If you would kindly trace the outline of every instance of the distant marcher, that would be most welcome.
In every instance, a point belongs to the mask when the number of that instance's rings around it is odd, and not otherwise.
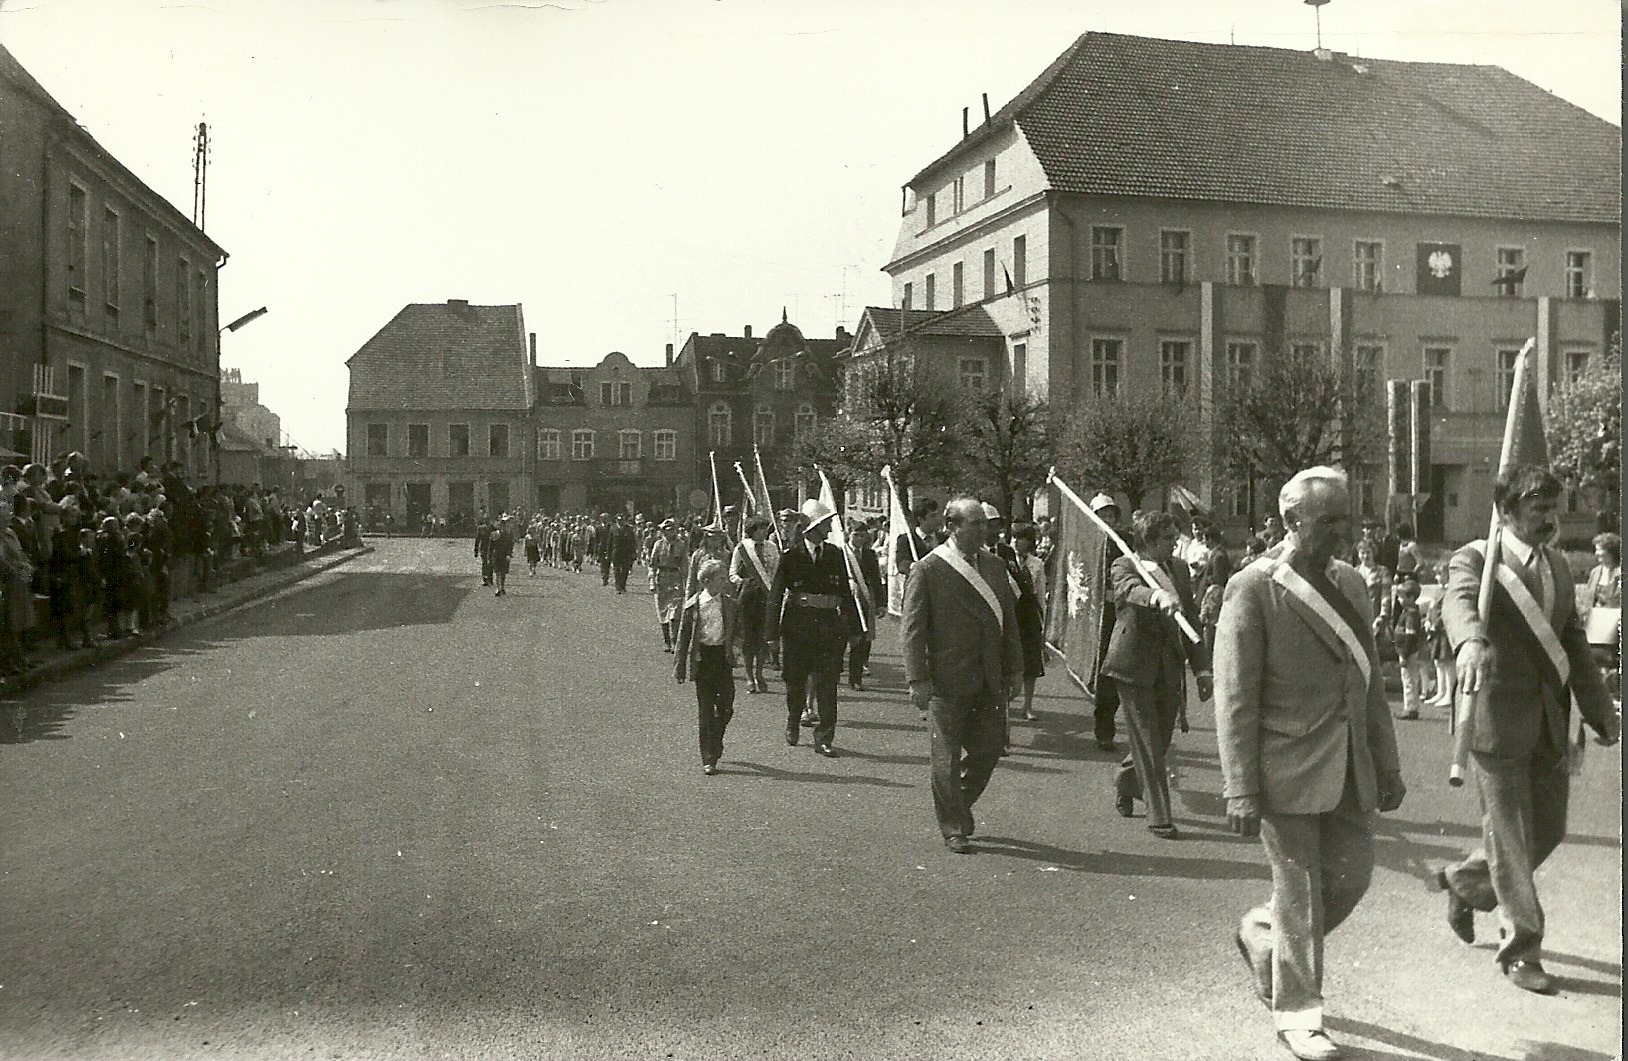
[[[512,517],[506,512],[500,518],[491,535],[489,547],[489,560],[496,585],[494,596],[506,596],[506,580],[515,543],[512,528]]]
[[[675,652],[679,613],[684,597],[686,551],[685,542],[681,539],[678,524],[670,518],[663,521],[660,527],[661,535],[652,548],[649,571],[649,589],[656,596],[655,607],[664,642],[664,651]]]
[[[482,585],[489,586],[493,584],[493,571],[490,547],[494,526],[483,513],[475,531],[474,542],[474,555],[480,560]]]

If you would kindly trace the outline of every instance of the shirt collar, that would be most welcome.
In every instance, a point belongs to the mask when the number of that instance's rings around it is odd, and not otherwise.
[[[1506,532],[1501,537],[1502,548],[1507,552],[1523,566],[1529,565],[1534,551],[1532,547],[1515,536]]]
[[[708,589],[703,587],[697,595],[697,599],[700,605],[704,606],[717,599]]]

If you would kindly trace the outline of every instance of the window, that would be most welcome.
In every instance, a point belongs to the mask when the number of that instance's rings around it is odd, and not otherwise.
[[[103,448],[107,458],[106,463],[116,469],[122,462],[122,430],[121,401],[119,393],[119,376],[111,374],[104,374],[101,416]]]
[[[1570,350],[1565,353],[1567,382],[1577,383],[1587,370],[1590,354],[1588,350]]]
[[[958,176],[955,180],[953,186],[953,196],[954,214],[960,214],[965,208],[965,176]]]
[[[952,265],[952,308],[960,308],[964,303],[964,267],[962,262],[958,261]]]
[[[983,174],[984,178],[984,199],[994,197],[996,189],[996,159],[989,159],[984,162]]]
[[[936,278],[934,274],[930,273],[925,276],[925,309],[930,312],[936,310]]]
[[[1094,397],[1111,399],[1117,397],[1119,377],[1118,379],[1123,340],[1098,338],[1092,340],[1092,389]]]
[[[195,351],[208,349],[204,344],[206,329],[209,325],[207,291],[207,283],[203,271],[195,270],[192,277],[194,287],[193,300],[195,304],[204,315],[199,327],[195,331]]]
[[[807,403],[798,405],[795,415],[794,426],[794,437],[801,437],[810,434],[815,430],[817,422],[817,415],[813,406]]]
[[[1232,485],[1230,493],[1230,515],[1235,518],[1243,518],[1247,519],[1250,515],[1249,508],[1249,496],[1250,492],[1248,483],[1237,483]]]
[[[383,457],[388,456],[388,446],[389,424],[369,423],[367,427],[367,455],[371,457]]]
[[[490,481],[488,485],[488,493],[489,511],[495,514],[503,513],[508,511],[510,494],[509,485],[506,481]]]
[[[676,431],[669,429],[659,429],[654,432],[654,460],[659,461],[676,461]]]
[[[1169,284],[1185,284],[1189,274],[1188,262],[1190,239],[1190,233],[1185,231],[1161,230],[1160,237],[1161,282]]]
[[[1291,343],[1291,350],[1293,355],[1297,360],[1302,358],[1313,359],[1321,356],[1323,348],[1320,342],[1302,342]]]
[[[84,301],[86,288],[87,230],[87,196],[85,190],[71,184],[68,193],[68,208],[67,225],[68,235],[67,286],[70,300]]]
[[[131,439],[136,442],[135,454],[137,459],[147,454],[150,437],[148,395],[148,388],[143,382],[133,382],[131,411],[135,426],[131,433]]]
[[[981,358],[960,358],[958,365],[958,382],[962,389],[974,392],[983,392],[987,387],[987,362]]]
[[[537,456],[539,460],[555,461],[561,459],[561,437],[559,429],[543,428],[537,431]]]
[[[1525,272],[1524,249],[1517,247],[1501,247],[1496,250],[1498,287],[1498,296],[1505,298],[1522,298]]]
[[[936,224],[937,218],[937,194],[936,192],[928,196],[926,203],[926,227],[930,228]]]
[[[708,435],[710,443],[714,448],[727,447],[732,443],[732,415],[729,406],[722,402],[716,402],[710,408],[708,414]]]
[[[471,452],[470,447],[470,432],[468,424],[448,424],[448,443],[447,452],[450,457],[469,457]]]
[[[1374,344],[1359,344],[1355,346],[1353,367],[1359,385],[1367,391],[1371,399],[1378,400],[1380,393],[1378,388],[1382,373],[1384,358],[1384,349],[1382,345]]]
[[[110,208],[105,210],[102,231],[102,258],[101,263],[105,305],[110,314],[117,314],[120,304],[120,215]]]
[[[984,250],[983,259],[983,293],[982,298],[986,300],[992,298],[996,294],[995,279],[995,252],[993,248]]]
[[[1257,236],[1245,234],[1229,234],[1226,238],[1227,260],[1227,283],[1238,286],[1252,286],[1256,281],[1256,256]]]
[[[158,322],[157,310],[158,241],[149,235],[145,241],[145,250],[143,262],[143,321],[149,327],[156,327]]]
[[[1091,231],[1091,280],[1122,280],[1120,248],[1123,229],[1115,227],[1092,226]]]
[[[1020,235],[1013,238],[1013,262],[1012,267],[1013,283],[1016,288],[1021,289],[1026,285],[1026,236]]]
[[[624,406],[630,406],[633,404],[632,397],[632,386],[631,382],[622,382],[617,385],[617,404]]]
[[[614,388],[614,384],[610,381],[602,381],[600,385],[600,396],[601,404],[607,406],[613,404]]]
[[[571,460],[576,461],[582,461],[593,460],[595,453],[595,432],[591,429],[577,429],[572,432],[572,441]]]
[[[1368,517],[1376,515],[1376,473],[1373,465],[1364,464],[1355,467],[1352,476],[1352,500],[1355,504],[1356,515]]]
[[[788,357],[775,362],[775,388],[782,390],[794,390],[796,374],[794,362]]]
[[[509,425],[500,423],[489,425],[489,456],[503,458],[509,457]]]
[[[1191,343],[1185,340],[1161,340],[1161,378],[1163,394],[1167,397],[1179,400],[1185,397],[1187,389],[1187,372]]]
[[[409,424],[407,428],[408,433],[407,448],[407,456],[418,458],[428,457],[429,424]]]
[[[1435,408],[1447,408],[1448,386],[1448,376],[1451,350],[1446,347],[1431,346],[1424,349],[1424,365],[1425,379],[1430,388],[1430,405]]]
[[[725,383],[727,380],[727,366],[725,362],[720,359],[714,359],[712,363],[712,379],[714,383]]]
[[[1516,366],[1518,362],[1520,353],[1519,348],[1501,348],[1496,351],[1496,376],[1497,380],[1496,405],[1500,411],[1507,410],[1514,386]]]
[[[913,283],[907,282],[903,285],[903,292],[901,304],[901,308],[907,311],[912,310],[913,290]]]
[[[1228,341],[1226,345],[1225,358],[1226,379],[1229,387],[1246,387],[1249,383],[1256,363],[1257,345],[1254,341]]]
[[[1566,297],[1576,299],[1584,299],[1592,297],[1592,254],[1588,251],[1573,250],[1565,253],[1565,285]]]
[[[1380,290],[1383,261],[1383,246],[1381,242],[1359,240],[1354,242],[1353,253],[1353,284],[1357,290],[1375,292]]]
[[[1291,287],[1319,287],[1322,262],[1321,238],[1311,237],[1294,237],[1291,241]]]
[[[619,444],[619,455],[621,460],[639,460],[642,456],[642,432],[634,429],[625,429],[618,432]]]
[[[1022,393],[1027,391],[1027,368],[1026,364],[1027,348],[1027,343],[1015,343],[1012,348],[1012,382],[1014,392]]]
[[[190,347],[193,328],[193,306],[190,283],[190,263],[183,258],[178,260],[176,277],[177,295],[178,335],[183,347]]]
[[[775,419],[773,410],[764,408],[759,408],[754,411],[753,422],[753,437],[756,444],[763,447],[770,447],[774,445]]]

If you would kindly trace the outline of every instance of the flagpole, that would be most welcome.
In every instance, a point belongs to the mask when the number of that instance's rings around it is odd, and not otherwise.
[[[1111,539],[1123,555],[1131,559],[1138,574],[1151,590],[1162,590],[1152,575],[1146,571],[1136,554],[1116,531],[1090,508],[1064,481],[1057,477],[1054,466],[1048,473],[1047,484],[1057,486],[1062,495],[1069,500]],[[1194,644],[1202,644],[1202,639],[1178,607],[1172,616],[1186,637]]]
[[[711,474],[713,493],[713,505],[714,523],[722,529],[723,511],[715,461],[715,450],[709,450],[709,463]]]
[[[764,493],[763,499],[768,508],[768,512],[774,531],[777,546],[783,554],[788,546],[778,515],[774,507],[771,495],[761,461],[760,447],[755,442],[753,451],[755,467],[758,475],[759,483]]]
[[[907,529],[910,549],[913,562],[918,562],[922,559],[916,537],[916,528],[908,508],[900,497],[896,484],[891,472],[891,466],[884,466],[881,473],[888,486],[894,503],[898,504]]]
[[[758,506],[752,490],[739,460],[732,463],[742,484],[744,493],[739,539],[744,541],[746,537],[746,528],[750,513]]]
[[[1487,683],[1483,682],[1473,695],[1466,695],[1461,691],[1452,717],[1454,742],[1448,782],[1451,787],[1462,787],[1469,760],[1475,717],[1488,692]],[[1500,478],[1510,473],[1519,422],[1524,405],[1530,355],[1535,345],[1535,338],[1528,338],[1517,357],[1497,472]],[[1484,630],[1489,619],[1492,593],[1501,552],[1502,520],[1495,502],[1491,512],[1478,597],[1478,617]],[[1457,688],[1464,689],[1461,679]]]
[[[869,633],[870,627],[865,617],[865,609],[856,568],[857,562],[851,551],[841,517],[836,511],[834,491],[824,471],[816,464],[815,469],[822,485],[822,493],[830,496],[832,500],[831,507],[833,511],[832,521],[843,538],[840,548],[843,554],[849,582],[850,592],[854,600],[860,623],[862,632]]]

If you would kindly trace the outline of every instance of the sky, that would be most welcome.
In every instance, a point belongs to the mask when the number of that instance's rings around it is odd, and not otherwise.
[[[269,313],[222,340],[222,364],[255,381],[290,440],[316,453],[344,447],[348,359],[405,304],[461,298],[480,304],[522,303],[543,364],[592,364],[615,349],[641,364],[660,364],[664,345],[696,332],[763,333],[785,310],[810,338],[853,327],[863,306],[889,302],[885,265],[897,231],[901,184],[959,140],[963,106],[979,121],[983,92],[998,109],[1085,30],[1302,49],[1315,46],[1316,13],[1298,0],[585,0],[0,0],[0,41],[114,156],[186,214],[192,210],[192,130],[207,120],[212,139],[205,229],[232,255],[219,281],[221,322],[266,305]],[[1367,57],[1499,65],[1620,126],[1622,14],[1610,0],[1334,0],[1321,9],[1324,45]]]

